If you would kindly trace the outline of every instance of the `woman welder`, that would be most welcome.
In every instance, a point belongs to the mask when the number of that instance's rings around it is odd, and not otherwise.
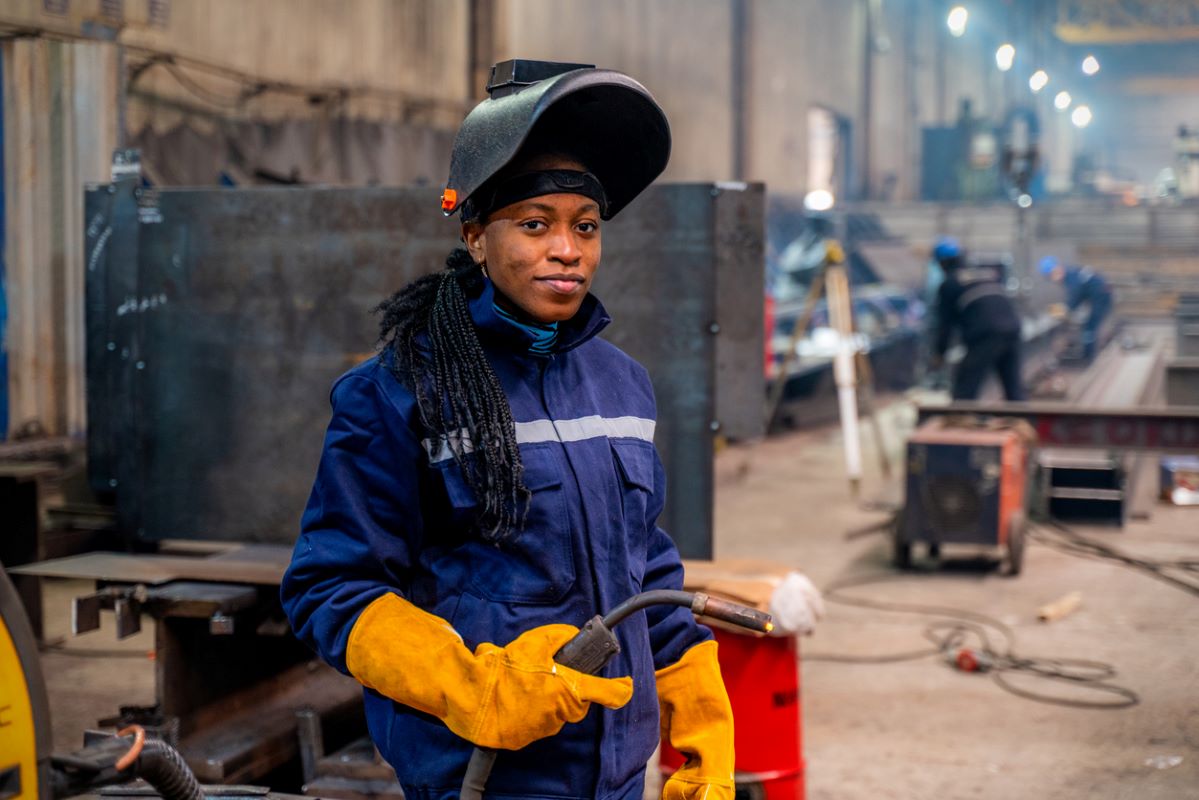
[[[473,746],[502,749],[487,784],[488,797],[641,799],[645,768],[661,732],[689,759],[664,788],[664,798],[733,798],[732,716],[710,633],[683,608],[651,607],[616,628],[623,651],[596,677],[555,665],[551,656],[589,619],[644,589],[682,587],[682,568],[676,548],[656,522],[664,504],[664,472],[652,441],[656,414],[650,382],[642,366],[597,336],[610,320],[589,288],[600,259],[601,221],[610,219],[663,171],[669,155],[670,131],[661,110],[642,86],[621,73],[573,65],[517,61],[496,65],[486,99],[467,116],[457,137],[442,210],[461,213],[464,248],[452,252],[444,270],[408,285],[381,306],[383,352],[339,378],[332,391],[333,414],[299,541],[282,586],[282,600],[297,635],[330,663],[363,683],[369,731],[411,800],[456,798]]]

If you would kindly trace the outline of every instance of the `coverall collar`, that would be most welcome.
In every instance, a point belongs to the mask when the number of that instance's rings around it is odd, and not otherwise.
[[[469,300],[469,313],[485,341],[500,342],[516,351],[527,352],[534,341],[533,335],[528,331],[513,325],[498,315],[494,309],[495,291],[493,283],[484,277],[482,292]],[[594,295],[588,292],[575,316],[568,320],[559,323],[557,344],[554,349],[555,353],[565,352],[579,346],[598,334],[610,323],[611,319],[602,305]]]

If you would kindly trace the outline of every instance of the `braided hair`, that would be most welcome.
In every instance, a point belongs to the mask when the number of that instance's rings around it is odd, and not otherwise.
[[[448,255],[445,270],[417,279],[374,309],[380,316],[380,339],[384,364],[415,395],[422,424],[434,443],[445,441],[479,503],[477,523],[485,539],[498,544],[523,525],[530,494],[522,479],[523,468],[511,408],[496,375],[487,360],[468,310],[466,292],[482,284],[482,270],[465,249],[457,248]]]

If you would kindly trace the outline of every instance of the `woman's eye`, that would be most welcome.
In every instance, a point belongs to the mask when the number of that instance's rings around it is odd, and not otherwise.
[[[598,225],[593,222],[582,222],[578,224],[577,229],[582,233],[595,233],[598,229]]]
[[[534,231],[545,229],[546,226],[544,222],[540,220],[528,220],[521,223],[521,227],[527,230]]]

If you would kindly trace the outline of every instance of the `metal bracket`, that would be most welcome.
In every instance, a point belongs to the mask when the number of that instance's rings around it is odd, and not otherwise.
[[[72,633],[76,635],[100,629],[100,610],[111,609],[115,613],[118,639],[124,639],[141,631],[141,607],[148,595],[145,585],[138,584],[130,587],[107,587],[92,594],[75,598],[72,611]]]

